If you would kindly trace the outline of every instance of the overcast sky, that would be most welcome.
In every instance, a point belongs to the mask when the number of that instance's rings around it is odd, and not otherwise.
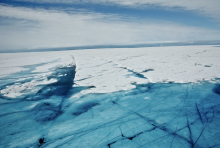
[[[85,46],[90,45],[102,45],[133,44],[160,42],[181,41],[204,40],[220,40],[220,0],[184,0],[180,1],[174,0],[0,0],[0,50],[13,49],[29,49],[53,47]]]

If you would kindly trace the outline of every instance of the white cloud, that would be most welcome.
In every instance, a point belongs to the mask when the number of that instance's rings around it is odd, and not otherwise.
[[[125,21],[116,15],[106,15],[99,13],[78,11],[74,11],[70,14],[56,10],[35,9],[20,7],[14,7],[6,5],[0,5],[0,16],[6,21],[7,25],[0,24],[0,50],[9,49],[31,48],[46,47],[76,46],[88,45],[111,44],[123,44],[144,43],[154,41],[172,41],[212,39],[220,39],[220,31],[213,29],[207,29],[195,27],[190,27],[167,22],[148,20],[140,22],[130,18],[132,21]]]
[[[185,10],[195,11],[201,14],[205,14],[207,16],[212,17],[218,19],[219,22],[220,18],[220,1],[218,0],[179,0],[181,1],[175,0],[17,0],[20,1],[27,1],[41,3],[96,3],[110,5],[115,5],[113,4],[119,5],[133,7],[137,7],[137,8],[141,7],[145,7],[149,5],[154,5],[163,7],[172,8],[178,7]]]

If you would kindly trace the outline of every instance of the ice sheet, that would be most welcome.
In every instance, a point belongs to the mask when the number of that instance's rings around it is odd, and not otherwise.
[[[0,104],[0,147],[112,147],[130,147],[134,148],[139,147],[171,147],[175,148],[182,147],[192,147],[196,148],[207,147],[220,147],[220,131],[219,127],[220,119],[220,87],[219,82],[220,66],[219,61],[220,51],[218,47],[206,46],[186,46],[182,47],[162,47],[127,49],[100,49],[50,52],[7,54],[1,54]]]

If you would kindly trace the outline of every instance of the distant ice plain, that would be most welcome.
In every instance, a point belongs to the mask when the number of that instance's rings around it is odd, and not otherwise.
[[[64,51],[39,52],[21,53],[4,53],[0,54],[0,74],[1,96],[0,107],[1,113],[0,117],[1,123],[0,135],[1,141],[1,147],[127,147],[220,147],[220,131],[219,127],[220,119],[220,89],[219,85],[220,71],[220,47],[208,45],[201,46],[180,46],[162,47],[99,49]],[[73,67],[76,66],[74,76],[68,73],[73,72]],[[74,80],[74,83],[65,83],[66,80]],[[49,90],[41,92],[44,88]],[[36,98],[36,94],[41,95]]]

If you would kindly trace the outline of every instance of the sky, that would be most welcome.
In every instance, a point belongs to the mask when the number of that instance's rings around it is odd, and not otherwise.
[[[48,48],[61,47],[89,46],[92,45],[127,45],[147,43],[170,42],[209,40],[220,40],[220,0],[184,0],[180,1],[174,0],[0,0],[0,50],[10,50]]]

